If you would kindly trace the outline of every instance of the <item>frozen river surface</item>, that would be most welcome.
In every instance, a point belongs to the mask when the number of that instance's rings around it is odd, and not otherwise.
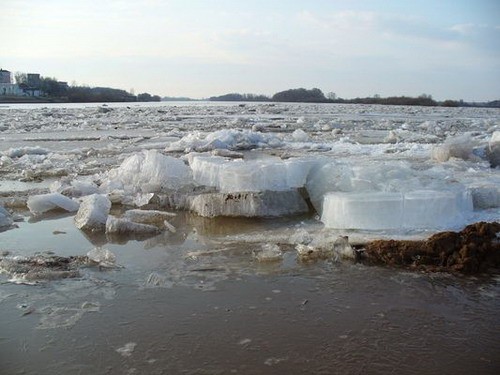
[[[369,373],[442,374],[498,373],[500,366],[499,278],[493,275],[474,277],[421,273],[367,266],[350,260],[352,248],[337,237],[348,236],[351,245],[375,238],[422,238],[442,229],[459,230],[471,222],[500,220],[500,171],[494,166],[500,127],[500,110],[494,109],[298,104],[203,103],[198,102],[143,105],[13,105],[0,107],[0,201],[5,209],[0,212],[0,374],[51,374],[350,374]]]

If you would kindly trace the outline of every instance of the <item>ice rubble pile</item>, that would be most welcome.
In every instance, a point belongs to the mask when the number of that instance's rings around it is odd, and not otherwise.
[[[240,150],[247,150],[266,147],[273,148],[279,147],[284,144],[279,138],[272,134],[266,134],[249,130],[224,129],[207,134],[200,132],[196,132],[190,133],[179,140],[170,144],[165,151],[173,151],[188,152],[192,151],[203,152],[217,149]]]
[[[60,192],[76,197],[83,196],[75,222],[78,228],[96,230],[104,229],[109,233],[155,233],[170,228],[165,218],[159,215],[150,222],[142,220],[141,213],[130,213],[119,218],[108,215],[111,202],[130,203],[140,207],[154,196],[172,198],[176,194],[182,198],[178,208],[191,210],[204,217],[225,216],[282,216],[308,212],[308,206],[298,189],[304,187],[326,227],[344,229],[386,229],[447,228],[462,224],[473,205],[478,209],[499,207],[500,194],[498,187],[478,185],[468,190],[456,181],[443,179],[443,166],[425,169],[414,169],[408,161],[365,162],[352,165],[326,158],[294,158],[285,160],[268,156],[255,159],[237,159],[205,153],[191,153],[186,156],[189,166],[182,160],[151,150],[138,153],[126,158],[119,167],[101,175],[101,186],[92,181],[62,180],[51,187],[53,194],[29,197],[28,206],[33,213],[42,213],[55,207],[75,212],[79,207],[78,202],[64,196]],[[471,148],[464,146],[462,156],[469,157]],[[462,145],[465,141],[456,143]]]

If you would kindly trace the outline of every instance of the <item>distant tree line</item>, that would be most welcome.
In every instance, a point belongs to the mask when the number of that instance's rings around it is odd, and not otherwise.
[[[370,104],[395,105],[426,106],[465,107],[500,107],[500,100],[483,103],[474,102],[470,103],[462,101],[448,100],[440,102],[433,99],[431,95],[423,94],[417,97],[400,96],[382,97],[375,95],[371,97],[348,99],[339,98],[333,93],[329,93],[327,98],[320,89],[314,88],[309,90],[304,88],[292,89],[279,92],[270,97],[263,95],[233,93],[211,97],[207,100],[214,101],[249,101],[272,102],[301,102],[324,103]]]
[[[46,77],[40,77],[39,81],[34,89],[38,89],[44,97],[51,101],[64,102],[144,102],[161,101],[161,97],[157,95],[152,95],[148,93],[141,93],[136,96],[124,90],[105,87],[99,87],[79,86],[75,85],[69,86],[64,82],[59,82],[56,78]],[[16,83],[21,86],[28,84],[28,77],[26,73],[19,72],[15,74]]]
[[[231,93],[219,96],[214,96],[209,98],[210,101],[268,101],[271,99],[270,98],[264,95],[248,94]]]

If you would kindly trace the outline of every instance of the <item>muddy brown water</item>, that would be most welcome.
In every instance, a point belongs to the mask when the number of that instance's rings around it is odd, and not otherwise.
[[[102,246],[115,253],[120,269],[82,268],[80,277],[26,285],[8,282],[10,275],[0,274],[0,374],[391,374],[497,374],[500,369],[500,278],[493,276],[472,278],[441,274],[424,274],[344,262],[324,261],[302,263],[297,260],[293,251],[286,251],[281,262],[257,263],[251,253],[261,246],[257,233],[264,228],[291,228],[304,218],[267,221],[237,220],[204,220],[181,215],[173,220],[178,232],[147,240],[108,239],[102,236],[86,235],[75,228],[70,216],[54,215],[43,220],[19,223],[19,228],[0,233],[0,249],[15,255],[32,255],[36,252],[49,250],[61,256],[82,255],[96,246]],[[242,242],[228,235],[236,232],[242,234]]]

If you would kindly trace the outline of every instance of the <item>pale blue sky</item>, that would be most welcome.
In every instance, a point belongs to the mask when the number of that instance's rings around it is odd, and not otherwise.
[[[435,99],[491,100],[500,98],[500,0],[421,0],[417,1],[349,0],[256,0],[250,1],[218,0],[0,0],[0,67],[11,71],[36,72],[62,80],[95,86],[106,86],[170,96],[187,96],[200,98],[232,92],[272,94],[285,89],[300,87],[318,87],[326,93],[332,91],[345,98],[378,94],[383,96],[432,94]]]

